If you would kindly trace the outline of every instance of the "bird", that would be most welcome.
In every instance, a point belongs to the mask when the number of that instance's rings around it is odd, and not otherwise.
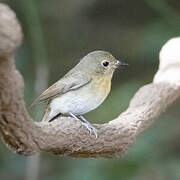
[[[111,82],[114,71],[119,67],[128,66],[128,64],[122,61],[118,60],[114,57],[108,52],[99,50],[91,52],[82,58],[77,65],[68,72],[59,80],[42,93],[39,97],[37,97],[33,103],[33,105],[38,103],[45,102],[47,103],[47,107],[42,121],[46,121],[51,122],[57,117],[63,114],[69,115],[82,123],[88,130],[91,134],[93,132],[96,138],[98,135],[97,130],[83,115],[95,109],[105,100],[109,93],[111,89]]]

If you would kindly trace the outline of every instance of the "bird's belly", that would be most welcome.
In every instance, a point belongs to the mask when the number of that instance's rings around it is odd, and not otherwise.
[[[108,94],[109,93],[104,93],[96,91],[87,86],[83,87],[83,88],[68,92],[65,94],[61,95],[61,96],[56,98],[50,103],[50,107],[55,111],[58,113],[68,114],[70,112],[76,115],[79,115],[84,114],[95,109],[96,108],[102,103]]]

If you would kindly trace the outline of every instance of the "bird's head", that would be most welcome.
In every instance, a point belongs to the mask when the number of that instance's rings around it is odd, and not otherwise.
[[[88,74],[97,75],[95,74],[112,75],[115,70],[116,69],[121,67],[128,66],[128,64],[119,60],[118,60],[114,57],[108,52],[102,51],[93,51],[82,58],[78,65],[79,70],[80,70]]]

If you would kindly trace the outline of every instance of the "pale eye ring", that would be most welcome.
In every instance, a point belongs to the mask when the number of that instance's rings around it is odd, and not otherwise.
[[[104,67],[108,67],[109,66],[109,62],[105,60],[106,61],[102,61],[102,64]]]

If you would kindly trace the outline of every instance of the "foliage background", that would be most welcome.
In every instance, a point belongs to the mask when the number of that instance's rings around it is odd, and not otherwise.
[[[48,86],[55,82],[77,63],[81,57],[94,50],[106,50],[112,53],[117,58],[124,60],[131,65],[128,69],[120,72],[116,72],[113,81],[112,91],[106,101],[96,110],[87,114],[87,118],[92,122],[97,123],[103,123],[115,118],[118,114],[126,109],[130,100],[136,91],[143,85],[151,82],[154,74],[158,66],[158,56],[160,48],[168,39],[180,35],[180,0],[174,0],[108,0],[60,0],[1,0],[1,2],[7,3],[16,13],[23,27],[24,35],[24,41],[16,56],[16,63],[25,80],[25,99],[28,107],[35,97]],[[130,180],[180,180],[180,124],[179,126],[180,115],[179,108],[180,102],[178,102],[165,113],[145,132],[141,135],[125,157],[118,159],[75,159],[66,157],[62,158],[44,152],[41,156],[39,172],[39,179],[50,180],[90,180],[94,179],[101,180],[117,179]],[[0,143],[0,179],[8,180],[25,179],[28,169],[27,162],[29,158],[14,154],[8,150],[3,143]],[[43,110],[40,106],[29,111],[36,120],[41,120]]]

